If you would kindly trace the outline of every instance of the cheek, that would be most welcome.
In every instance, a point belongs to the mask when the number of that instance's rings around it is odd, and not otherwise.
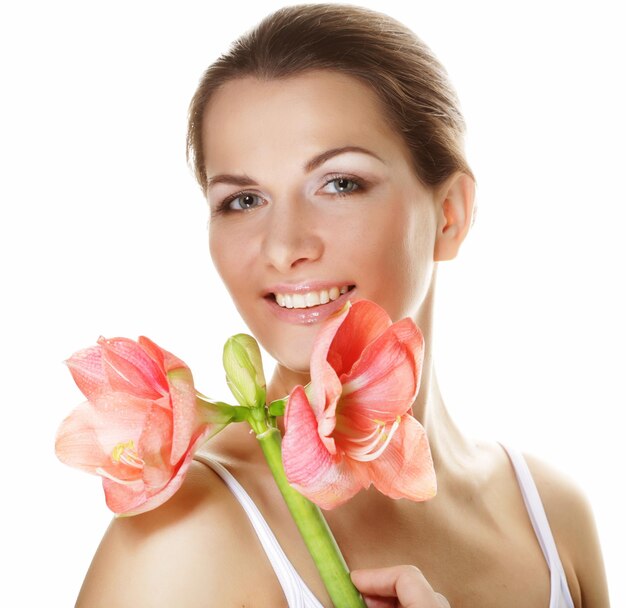
[[[226,262],[227,257],[225,254],[219,238],[211,229],[209,232],[209,250],[212,263],[224,283],[227,283],[227,271],[228,265]]]
[[[226,288],[233,298],[236,296],[241,283],[241,271],[245,268],[245,264],[236,248],[232,246],[232,242],[224,233],[217,230],[209,230],[209,248],[211,259],[215,268]]]
[[[377,236],[375,242],[371,242],[370,266],[373,272],[371,276],[377,282],[373,287],[376,300],[383,306],[394,321],[409,316],[413,317],[422,303],[430,285],[433,268],[434,227],[428,214],[418,213],[416,209],[408,208],[406,213],[400,213],[389,220],[380,222],[381,229],[376,232]],[[419,201],[411,204],[420,205]]]

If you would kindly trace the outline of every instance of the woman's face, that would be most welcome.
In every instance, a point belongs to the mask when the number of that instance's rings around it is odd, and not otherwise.
[[[336,72],[317,70],[286,79],[263,81],[249,77],[228,82],[216,92],[205,112],[203,128],[210,214],[209,234],[211,257],[243,320],[268,353],[289,370],[307,372],[312,343],[321,321],[347,300],[370,299],[382,306],[394,321],[415,315],[429,288],[433,267],[433,252],[437,222],[433,193],[422,185],[412,171],[410,154],[402,138],[386,124],[381,104],[368,87],[356,79]]]

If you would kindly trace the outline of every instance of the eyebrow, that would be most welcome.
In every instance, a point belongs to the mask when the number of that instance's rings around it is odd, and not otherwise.
[[[349,152],[356,152],[372,156],[384,164],[386,164],[384,160],[376,154],[368,149],[357,146],[342,146],[344,147],[335,148],[328,150],[317,155],[305,163],[303,169],[305,173],[309,173],[331,158]],[[255,180],[246,175],[219,174],[212,177],[207,180],[207,188],[219,183],[235,185],[244,187],[251,186],[256,184]]]

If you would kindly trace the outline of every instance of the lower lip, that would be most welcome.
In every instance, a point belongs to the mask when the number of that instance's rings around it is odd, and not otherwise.
[[[354,295],[357,288],[353,288],[340,296],[336,300],[309,308],[284,308],[278,305],[273,297],[265,298],[272,313],[279,319],[286,322],[305,325],[319,322],[324,320],[338,310],[341,309],[348,300],[354,300]]]

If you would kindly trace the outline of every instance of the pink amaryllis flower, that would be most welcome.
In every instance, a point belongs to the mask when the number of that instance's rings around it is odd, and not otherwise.
[[[428,441],[423,426],[411,415],[411,407],[419,389],[423,356],[423,335],[409,317],[393,324],[384,309],[371,301],[360,300],[343,308],[325,322],[314,342],[310,364],[311,384],[306,393],[302,386],[295,387],[289,396],[285,412],[285,434],[282,445],[283,466],[289,483],[321,508],[331,509],[344,503],[360,490],[373,484],[381,492],[393,498],[406,498],[417,501],[429,499],[436,494],[436,480]]]
[[[212,434],[223,428],[227,421],[198,402],[191,372],[185,363],[147,338],[141,336],[137,342],[126,338],[101,339],[97,345],[77,352],[66,362],[77,385],[88,400],[77,407],[62,423],[57,433],[55,449],[59,459],[66,464],[102,476],[107,505],[114,513],[128,515],[145,512],[162,504],[181,486],[195,449]]]

